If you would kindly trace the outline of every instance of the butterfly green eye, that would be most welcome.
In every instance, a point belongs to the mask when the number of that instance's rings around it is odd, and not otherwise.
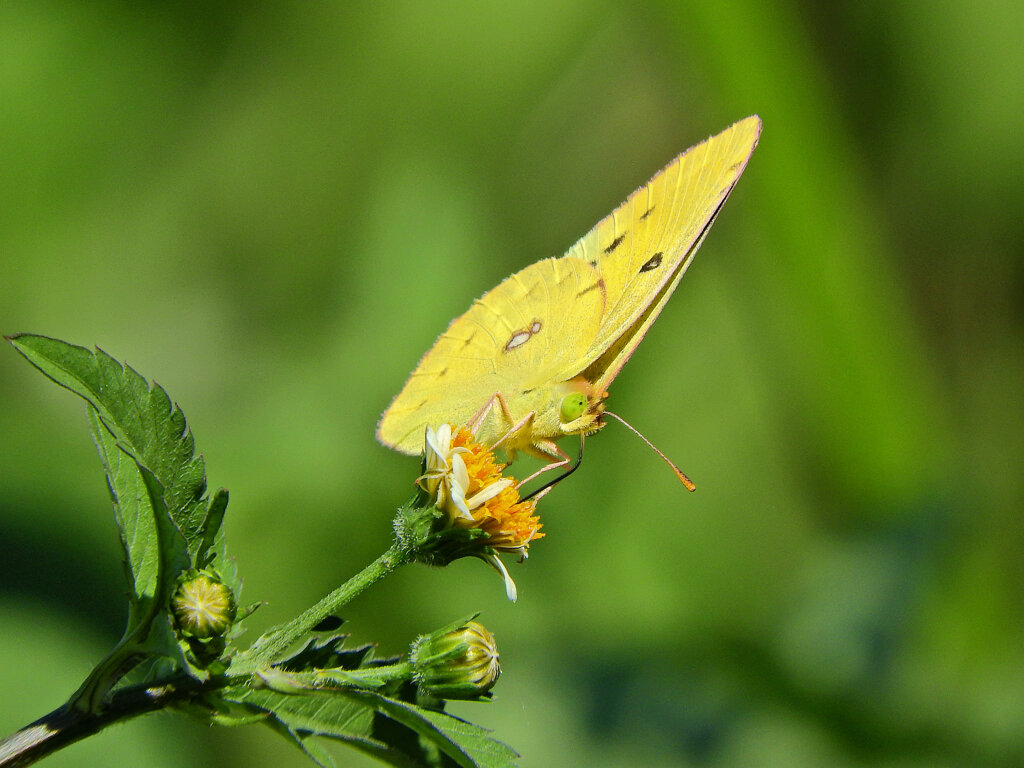
[[[581,392],[576,392],[566,395],[563,399],[561,405],[561,419],[562,423],[567,423],[573,421],[583,415],[586,411],[588,402],[585,394]]]

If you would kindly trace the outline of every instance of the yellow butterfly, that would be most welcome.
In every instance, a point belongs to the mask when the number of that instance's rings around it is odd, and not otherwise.
[[[519,450],[562,464],[569,459],[554,442],[567,434],[589,434],[603,427],[606,390],[662,310],[743,171],[758,141],[762,125],[758,116],[750,116],[677,157],[560,257],[542,260],[513,275],[479,299],[436,340],[379,421],[377,439],[386,446],[413,455],[423,452],[425,428],[445,423],[473,425],[479,442],[505,448],[511,458]]]

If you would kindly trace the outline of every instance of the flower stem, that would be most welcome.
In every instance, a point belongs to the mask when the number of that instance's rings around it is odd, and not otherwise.
[[[315,674],[316,678],[322,681],[334,681],[346,685],[359,685],[369,688],[377,688],[388,682],[396,680],[405,680],[411,678],[414,670],[411,662],[400,662],[390,665],[350,670],[341,668],[336,670],[328,669],[318,670]]]
[[[270,629],[254,642],[249,649],[239,654],[232,662],[228,671],[228,675],[243,675],[250,674],[274,662],[281,652],[367,588],[410,560],[410,555],[396,542],[372,563],[292,621]]]

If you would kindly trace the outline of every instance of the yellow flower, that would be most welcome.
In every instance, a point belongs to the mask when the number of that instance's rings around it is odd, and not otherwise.
[[[426,472],[420,479],[421,484],[435,500],[435,506],[448,514],[449,527],[464,529],[480,529],[487,537],[479,540],[478,551],[465,553],[476,555],[493,566],[504,579],[508,598],[514,601],[518,598],[515,585],[497,553],[510,553],[518,555],[521,561],[527,558],[529,543],[544,536],[539,519],[535,514],[536,499],[521,503],[514,479],[501,476],[505,465],[498,462],[489,448],[475,441],[473,434],[466,428],[459,428],[453,436],[451,426],[443,424],[435,431],[428,427],[426,443]]]

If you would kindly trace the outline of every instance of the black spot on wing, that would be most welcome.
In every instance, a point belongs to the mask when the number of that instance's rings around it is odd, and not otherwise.
[[[662,264],[663,252],[657,252],[640,267],[639,272],[642,273],[656,269]]]
[[[656,206],[652,206],[646,210],[640,217],[640,220],[645,220],[648,216],[652,214]]]
[[[602,288],[604,284],[602,279],[598,279],[586,288],[576,294],[577,299],[596,289]]]
[[[624,240],[627,234],[623,233],[614,239],[604,250],[604,254],[611,254]]]
[[[462,340],[462,345],[460,349],[464,349],[470,345],[472,341],[475,337],[478,332],[475,328],[469,336]]]

